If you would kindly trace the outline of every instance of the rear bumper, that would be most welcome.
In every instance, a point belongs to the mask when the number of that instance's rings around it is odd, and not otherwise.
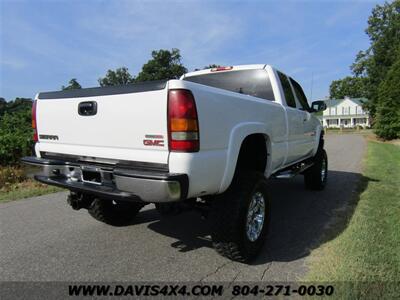
[[[188,176],[185,174],[173,174],[166,172],[130,169],[99,165],[71,162],[53,159],[49,159],[34,157],[24,157],[21,161],[26,164],[40,167],[40,170],[35,174],[34,178],[43,183],[65,188],[75,192],[80,192],[94,195],[99,197],[117,200],[126,200],[144,202],[172,202],[185,200],[188,192]],[[91,181],[85,180],[85,173],[97,174],[98,179]]]

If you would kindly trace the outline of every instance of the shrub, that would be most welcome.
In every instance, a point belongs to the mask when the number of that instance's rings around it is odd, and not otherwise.
[[[4,115],[0,117],[0,165],[14,165],[18,164],[21,157],[31,154],[31,149],[33,145],[32,137],[33,135],[33,131],[31,127],[31,112],[29,106],[27,109],[19,110],[12,113],[7,112]]]
[[[22,182],[22,181],[26,180],[26,178],[25,173],[23,169],[19,167],[13,167],[7,166],[9,167],[0,167],[0,190],[2,189],[6,189],[6,190],[11,186],[16,183]]]

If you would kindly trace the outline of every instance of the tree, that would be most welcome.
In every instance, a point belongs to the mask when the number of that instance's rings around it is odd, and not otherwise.
[[[204,67],[203,69],[209,69],[221,67],[221,65],[214,64],[210,64],[210,65]]]
[[[144,64],[135,81],[139,82],[144,81],[158,80],[169,79],[177,79],[188,71],[183,65],[181,61],[181,57],[179,49],[174,48],[170,51],[161,49],[157,51],[152,51],[152,58],[148,62]]]
[[[133,83],[135,80],[129,72],[127,67],[121,67],[114,70],[108,70],[104,78],[99,78],[98,81],[100,85],[100,86],[104,87],[105,86],[110,86],[125,85]]]
[[[194,69],[194,71],[204,70],[209,69],[221,67],[223,66],[215,64],[210,64],[208,65],[203,67],[203,69],[199,69],[199,68]]]
[[[376,110],[375,131],[377,135],[385,139],[393,139],[400,138],[400,50],[397,56],[397,60],[388,71],[386,76],[379,86],[378,91],[378,102]]]
[[[366,90],[368,99],[367,108],[374,118],[379,102],[379,97],[378,90],[382,81],[393,64],[395,60],[397,51],[400,47],[400,0],[396,0],[390,3],[387,2],[382,5],[377,5],[373,10],[368,20],[368,25],[366,32],[370,39],[371,43],[370,47],[365,51],[360,51],[357,56],[355,61],[351,68],[354,74],[358,77],[366,77]]]
[[[1,115],[3,110],[5,109],[7,105],[7,101],[2,97],[0,97],[0,115]]]
[[[354,98],[365,97],[367,96],[366,87],[366,78],[360,77],[354,77],[348,76],[342,79],[332,81],[330,88],[330,99],[342,99],[346,96]]]
[[[344,83],[333,82],[331,86],[331,94],[342,94],[342,90],[347,91],[344,93],[360,94],[359,86],[364,86],[364,91],[363,95],[370,100],[364,104],[364,108],[368,110],[373,120],[373,124],[378,135],[385,138],[392,138],[395,136],[392,132],[397,129],[398,115],[391,110],[396,107],[393,96],[388,96],[391,79],[386,79],[390,70],[391,76],[395,77],[396,71],[392,69],[400,52],[400,0],[395,0],[392,2],[386,2],[382,5],[376,5],[368,19],[368,26],[366,32],[370,40],[370,46],[367,50],[359,52],[356,57],[351,69],[354,75],[360,81],[348,80]],[[347,88],[353,89],[348,92]],[[355,84],[347,84],[351,82]],[[400,101],[398,97],[396,101]]]
[[[80,84],[78,82],[76,78],[74,78],[69,81],[69,85],[68,86],[64,86],[64,84],[61,88],[61,90],[65,90],[80,89],[82,88]]]
[[[0,107],[0,117],[6,113],[13,113],[21,111],[30,111],[32,106],[32,99],[28,98],[22,98],[17,97],[15,100],[3,103]]]

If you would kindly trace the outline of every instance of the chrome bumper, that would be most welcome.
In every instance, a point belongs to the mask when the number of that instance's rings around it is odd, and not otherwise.
[[[72,191],[96,195],[97,197],[109,198],[117,200],[125,200],[147,202],[172,202],[185,200],[187,196],[188,186],[188,176],[185,174],[173,174],[164,172],[136,170],[123,168],[119,168],[114,166],[101,166],[92,164],[78,163],[58,160],[33,157],[24,157],[21,161],[26,164],[35,166],[40,168],[33,178],[43,183],[66,188]]]

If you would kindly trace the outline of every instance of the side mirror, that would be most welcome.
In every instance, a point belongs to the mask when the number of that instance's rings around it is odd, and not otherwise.
[[[311,112],[317,112],[324,111],[327,107],[326,103],[324,102],[326,101],[313,101],[311,104]]]

